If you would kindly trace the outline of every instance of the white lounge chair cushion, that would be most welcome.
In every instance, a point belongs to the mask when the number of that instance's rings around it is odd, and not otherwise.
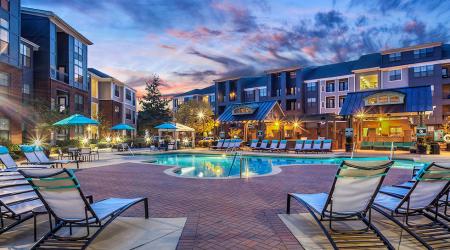
[[[305,202],[310,207],[318,213],[322,213],[324,209],[324,207],[328,197],[328,193],[305,194],[299,194],[296,193],[291,195]]]
[[[109,198],[92,204],[91,203],[91,207],[100,220],[104,220],[104,219],[125,207],[143,198],[134,198],[130,199],[120,198]]]
[[[396,197],[381,193],[378,193],[375,199],[374,204],[382,207],[387,209],[391,211],[395,211],[402,199],[396,198]]]
[[[10,209],[16,214],[22,214],[30,212],[34,209],[43,206],[42,202],[38,199],[35,200],[24,202],[9,206],[7,207]]]

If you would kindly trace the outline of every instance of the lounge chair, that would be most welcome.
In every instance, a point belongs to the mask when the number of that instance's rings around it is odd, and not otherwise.
[[[276,150],[279,142],[279,140],[272,140],[271,145],[270,143],[270,147],[263,149],[261,150],[272,151]]]
[[[32,212],[35,209],[43,206],[42,202],[40,201],[33,188],[29,184],[27,180],[17,171],[0,171],[0,235],[34,216]],[[36,238],[36,226],[35,228],[35,240]]]
[[[260,146],[255,149],[256,150],[267,150],[267,147],[269,140],[263,140],[260,145]]]
[[[322,145],[323,140],[314,140],[314,143],[312,148],[312,152],[320,153],[319,152],[321,151]]]
[[[220,150],[225,150],[229,147],[231,143],[231,139],[225,139],[224,143],[223,143],[222,147],[218,148]]]
[[[220,149],[223,145],[225,140],[223,139],[219,139],[221,140],[218,140],[217,144],[213,146],[210,147],[210,149],[214,150],[216,149]]]
[[[302,151],[301,149],[300,152],[312,152],[313,150],[313,141],[311,140],[306,140],[303,145]]]
[[[415,238],[428,249],[441,248],[450,248],[449,234],[450,228],[448,224],[448,219],[443,216],[439,216],[438,207],[440,198],[449,191],[450,181],[450,164],[433,163],[422,168],[413,179],[415,179],[410,188],[388,186],[380,188],[380,192],[376,197],[373,206],[374,209],[397,224]],[[427,221],[416,222],[418,221],[411,222],[409,217],[417,218],[419,217]],[[396,218],[401,216],[401,220]],[[445,223],[441,219],[447,220]]]
[[[241,149],[242,140],[240,139],[236,139],[234,146],[234,149],[237,150]]]
[[[287,140],[281,140],[277,148],[271,151],[287,151]]]
[[[75,247],[79,249],[85,249],[105,227],[130,207],[142,202],[144,205],[145,218],[148,218],[148,202],[147,198],[133,198],[129,199],[117,198],[110,198],[91,203],[84,196],[79,183],[72,171],[65,169],[47,169],[43,170],[18,170],[28,180],[47,210],[50,216],[55,219],[55,226],[51,230],[32,246],[32,249],[45,249],[49,248],[58,249],[71,249]],[[73,226],[81,229],[75,237],[71,235]],[[69,233],[64,229],[69,228]]]
[[[395,249],[371,222],[371,215],[370,208],[374,198],[378,191],[388,171],[393,164],[393,161],[344,161],[340,166],[335,176],[333,184],[329,193],[306,194],[290,193],[287,196],[287,214],[290,214],[290,206],[291,198],[293,198],[305,207],[316,221],[330,242],[334,249],[338,249],[342,245],[346,245],[346,249],[355,244],[355,247],[363,248],[384,246],[390,249]],[[365,228],[352,230],[342,230],[333,226],[333,222],[361,220],[365,225]],[[351,237],[345,238],[346,234],[351,234]],[[329,225],[329,229],[326,228],[324,222]]]
[[[47,168],[52,166],[50,165],[30,165],[32,164],[24,165],[17,165],[9,153],[8,149],[6,147],[2,146],[0,146],[0,162],[4,165],[7,170],[19,168]]]
[[[58,166],[58,163],[61,167],[61,168],[66,164],[76,163],[77,169],[79,169],[79,161],[77,160],[50,160],[45,154],[42,147],[34,147],[34,152],[40,163],[41,164],[54,165]]]
[[[299,151],[303,150],[304,140],[297,140],[295,145],[294,150],[296,153],[301,152]]]
[[[255,150],[257,148],[258,140],[257,139],[253,139],[251,142],[250,147],[251,150]]]
[[[331,152],[332,144],[332,140],[330,139],[326,139],[328,140],[324,140],[322,144],[322,149],[321,147],[320,152]]]

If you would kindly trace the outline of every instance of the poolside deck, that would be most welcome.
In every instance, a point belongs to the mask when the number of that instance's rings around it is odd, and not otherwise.
[[[178,244],[178,249],[292,249],[302,249],[300,244],[283,223],[277,215],[285,211],[286,194],[293,191],[310,193],[328,191],[335,172],[335,166],[299,166],[285,167],[282,172],[276,175],[258,178],[222,180],[208,180],[180,178],[169,176],[162,172],[168,167],[147,164],[133,163],[124,163],[111,166],[86,169],[77,173],[85,193],[93,194],[96,199],[112,196],[122,196],[126,197],[141,196],[149,197],[150,211],[150,217],[187,217],[187,221]],[[409,179],[409,170],[392,169],[387,179],[386,184],[398,183]],[[137,207],[125,215],[134,216],[139,216],[143,213]],[[293,212],[305,212],[302,208],[295,206]]]

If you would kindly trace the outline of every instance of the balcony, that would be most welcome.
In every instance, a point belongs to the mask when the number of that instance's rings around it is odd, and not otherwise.
[[[65,83],[69,83],[69,79],[68,74],[62,71],[61,71],[51,68],[50,70],[50,74],[51,78],[52,78]]]

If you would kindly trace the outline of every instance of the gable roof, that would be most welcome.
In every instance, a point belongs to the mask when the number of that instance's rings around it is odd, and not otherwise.
[[[350,61],[348,62],[344,62],[314,67],[311,67],[306,70],[304,80],[309,80],[325,78],[339,76],[347,75],[352,74],[353,65],[355,61]]]
[[[268,77],[266,76],[259,76],[255,77],[245,77],[238,80],[241,82],[244,89],[247,88],[252,88],[256,87],[265,86],[267,85]]]
[[[258,102],[244,103],[229,105],[225,110],[219,117],[218,120],[221,122],[227,122],[250,121],[261,121],[265,120],[267,116],[276,106],[282,111],[277,101],[266,101],[262,102]],[[236,107],[243,105],[251,105],[256,107],[255,113],[244,115],[233,115],[233,109]]]
[[[113,77],[101,71],[94,68],[88,68],[88,71],[93,74],[101,78],[113,78]]]
[[[432,111],[432,99],[431,86],[419,86],[417,87],[408,87],[392,89],[382,89],[370,91],[352,92],[348,93],[341,108],[340,115],[350,115],[355,114],[359,111],[363,109],[367,112],[368,111],[376,112],[382,110],[386,113],[418,112],[428,111]],[[382,93],[385,92],[397,92],[401,93],[405,95],[404,104],[398,104],[378,106],[376,110],[370,110],[370,108],[375,106],[365,107],[364,98],[378,93]]]
[[[30,15],[46,17],[48,18],[54,23],[61,29],[65,32],[72,35],[84,43],[88,45],[92,45],[93,43],[74,28],[67,23],[52,11],[43,10],[25,7],[21,7],[21,13]]]
[[[212,85],[202,89],[194,89],[187,92],[181,93],[178,94],[173,97],[176,97],[188,96],[195,95],[201,95],[214,94],[215,92],[215,85]]]

